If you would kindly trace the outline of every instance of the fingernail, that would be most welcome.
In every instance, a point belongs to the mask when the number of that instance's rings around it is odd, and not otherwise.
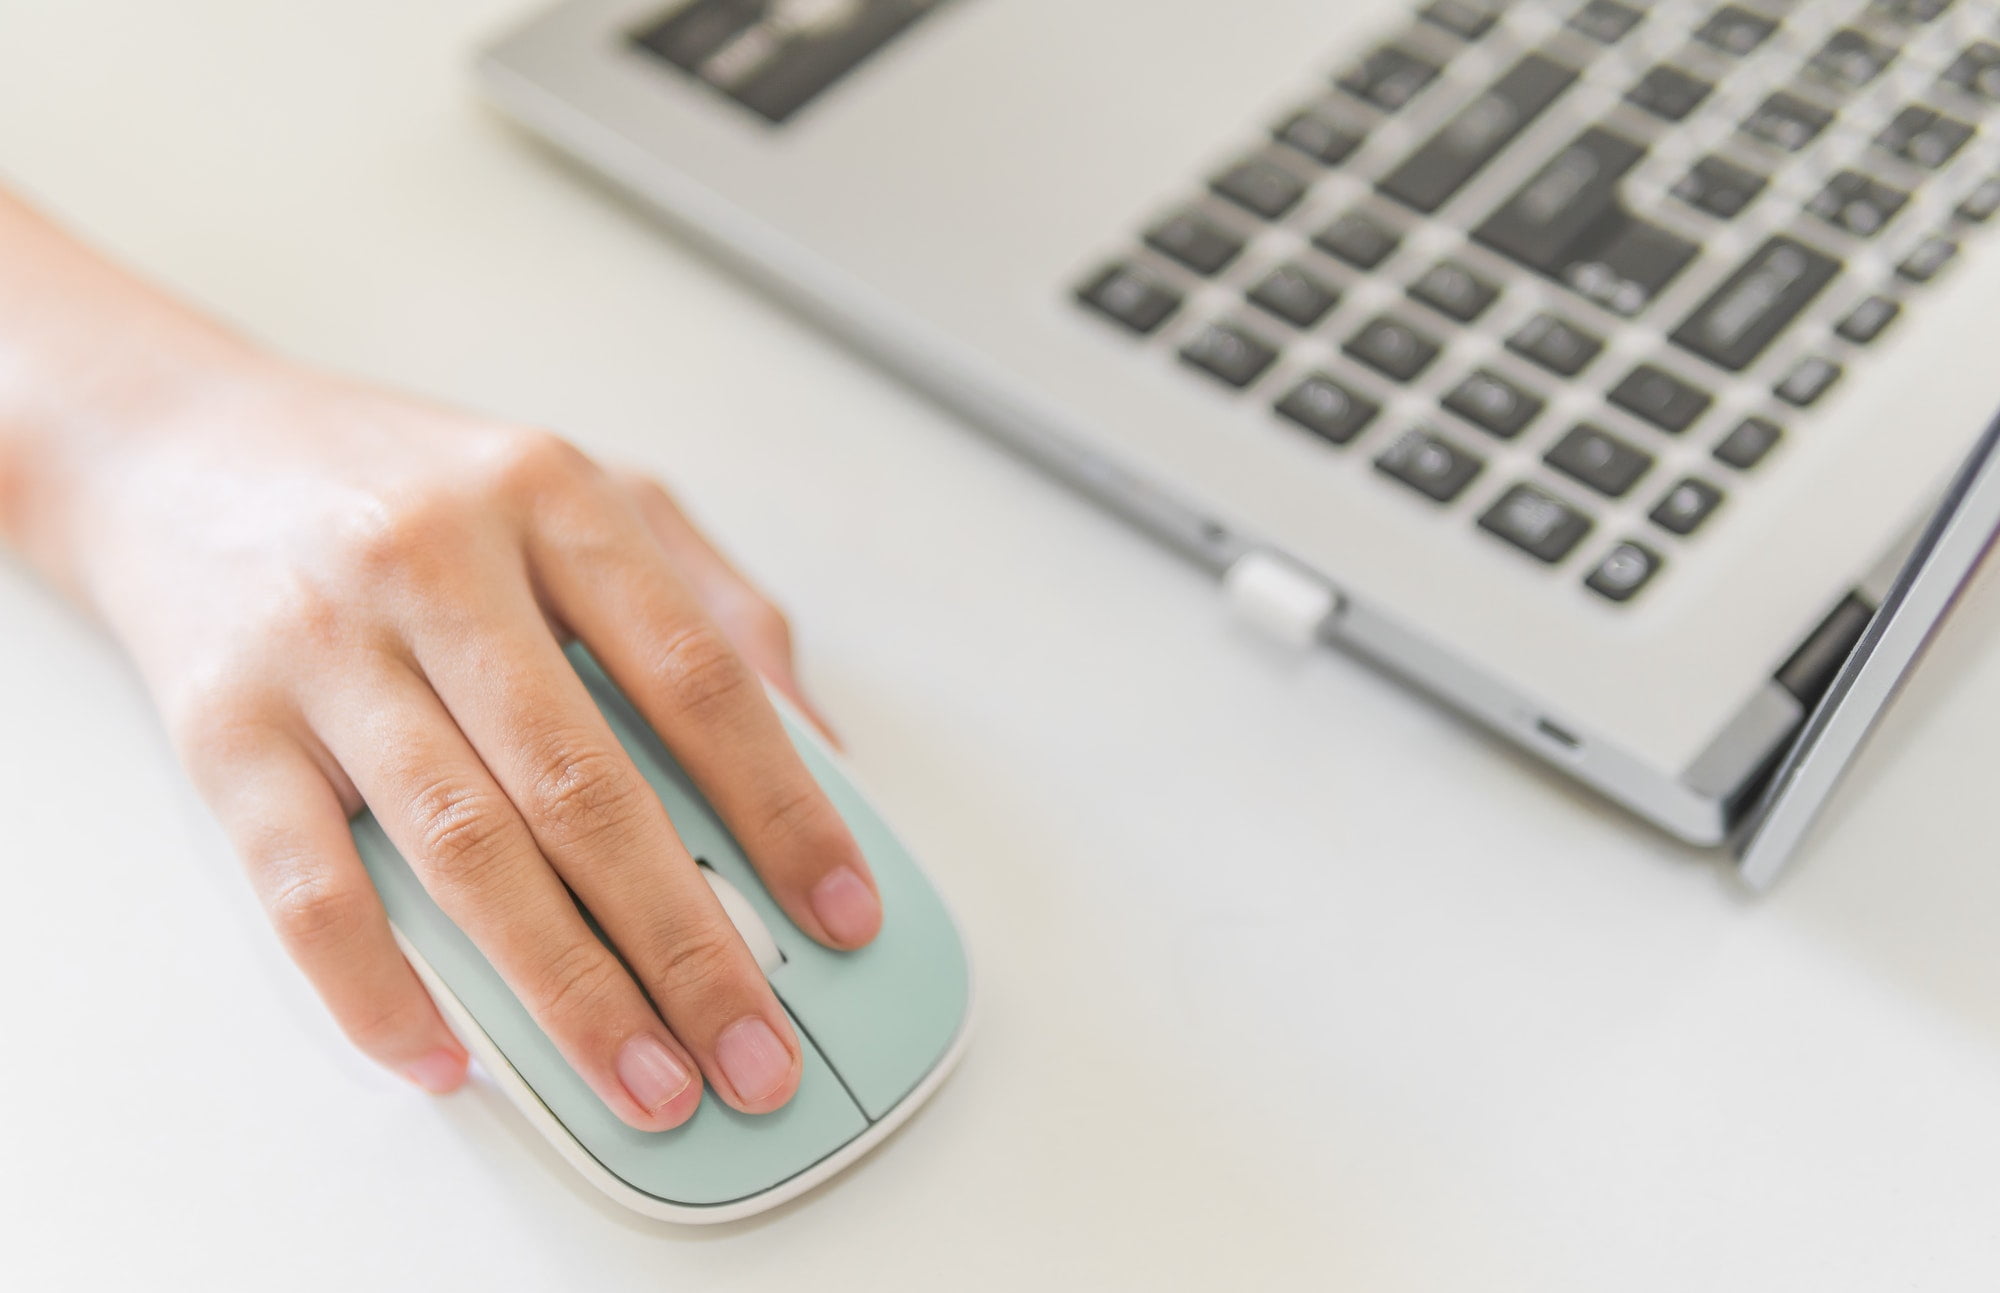
[[[690,1073],[675,1054],[658,1037],[642,1034],[630,1039],[621,1050],[616,1067],[621,1081],[636,1103],[649,1114],[657,1113],[688,1088],[692,1080]]]
[[[792,1057],[767,1022],[755,1015],[740,1020],[724,1031],[717,1042],[717,1057],[724,1074],[742,1101],[756,1104],[782,1086],[792,1069]]]
[[[455,1090],[463,1081],[465,1070],[464,1056],[449,1047],[439,1047],[406,1068],[403,1073],[407,1079],[429,1093],[441,1095]]]
[[[810,901],[814,913],[827,933],[838,943],[854,946],[868,942],[879,929],[882,917],[880,902],[875,894],[852,868],[841,867],[823,878],[811,892]]]

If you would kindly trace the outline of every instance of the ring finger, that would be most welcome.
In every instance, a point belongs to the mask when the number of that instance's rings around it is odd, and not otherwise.
[[[385,661],[325,713],[310,714],[313,725],[439,906],[475,942],[570,1064],[621,1119],[640,1130],[665,1130],[691,1117],[701,1096],[693,1064],[615,956],[591,933],[571,896],[547,864],[522,820],[425,681],[400,662]]]

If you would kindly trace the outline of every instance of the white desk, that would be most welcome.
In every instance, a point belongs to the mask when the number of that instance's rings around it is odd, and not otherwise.
[[[1342,660],[1289,661],[1226,624],[1213,587],[853,360],[528,149],[472,100],[466,51],[519,8],[512,0],[279,4],[249,0],[51,0],[0,7],[0,172],[120,253],[272,341],[324,362],[564,429],[597,451],[657,467],[796,613],[815,685],[886,810],[918,847],[968,923],[983,984],[980,1030],[964,1070],[905,1132],[837,1183],[765,1220],[701,1232],[632,1221],[573,1179],[486,1085],[434,1102],[353,1057],[280,954],[115,654],[21,574],[0,568],[0,783],[9,821],[0,967],[0,1285],[16,1288],[819,1289],[1060,1287],[1614,1290],[1989,1289],[2000,1272],[2000,613],[1989,596],[1960,622],[1878,743],[1813,855],[1768,902],[1743,902],[1710,866]]]

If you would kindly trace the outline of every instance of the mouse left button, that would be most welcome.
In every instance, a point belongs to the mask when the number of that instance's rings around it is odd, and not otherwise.
[[[357,847],[396,930],[490,1044],[490,1061],[511,1070],[521,1081],[505,1089],[544,1133],[572,1143],[625,1188],[674,1207],[696,1208],[734,1203],[770,1191],[820,1162],[866,1131],[869,1120],[796,1015],[803,1071],[797,1092],[781,1109],[758,1115],[739,1114],[708,1090],[691,1120],[667,1132],[640,1132],[621,1121],[575,1071],[474,944],[437,905],[371,815],[364,813],[351,824]],[[548,1118],[537,1120],[533,1106],[538,1103]]]

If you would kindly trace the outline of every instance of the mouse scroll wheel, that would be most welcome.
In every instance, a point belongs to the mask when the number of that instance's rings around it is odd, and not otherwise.
[[[699,868],[730,920],[749,949],[760,969],[767,977],[785,963],[785,959],[769,929],[756,910],[737,888],[703,862]]]

